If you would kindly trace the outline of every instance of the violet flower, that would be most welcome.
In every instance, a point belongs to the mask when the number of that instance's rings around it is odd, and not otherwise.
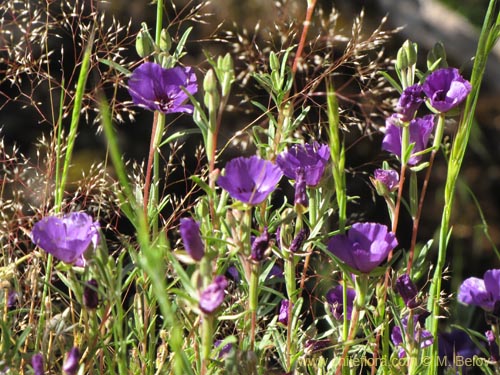
[[[189,113],[193,113],[193,106],[185,103],[189,97],[182,89],[183,86],[191,95],[196,93],[198,88],[197,81],[193,68],[176,67],[167,69],[158,64],[150,62],[145,62],[133,71],[128,83],[128,90],[135,104],[153,111],[159,111],[165,114],[182,112]]]
[[[63,371],[68,375],[76,375],[78,371],[79,367],[80,353],[78,348],[77,347],[73,347],[68,353],[63,365]]]
[[[424,322],[427,315],[413,315],[413,328],[414,332],[413,334],[413,338],[420,348],[421,349],[428,347],[432,345],[434,341],[432,334],[428,331],[424,329],[425,324]],[[402,358],[406,356],[406,351],[403,345],[404,341],[403,336],[408,329],[408,317],[404,317],[401,322],[403,330],[398,326],[393,327],[391,334],[391,339],[395,345],[399,347],[399,357]]]
[[[450,332],[443,332],[438,334],[438,352],[440,358],[447,358],[447,362],[448,366],[456,366],[453,359],[460,357],[464,359],[468,358],[472,358],[476,355],[480,355],[481,352],[471,339],[467,333],[459,329],[456,329]]]
[[[388,230],[387,226],[376,223],[354,223],[347,234],[341,234],[333,236],[328,242],[327,247],[334,255],[351,267],[363,273],[368,273],[381,264],[387,257],[390,251],[394,249],[398,244],[397,240],[394,234]]]
[[[456,107],[465,100],[472,88],[469,82],[462,77],[457,68],[443,68],[435,71],[429,75],[423,85],[423,90],[427,97],[429,98],[431,106],[438,111],[444,113]]]
[[[43,355],[40,353],[38,353],[33,355],[31,359],[31,363],[33,370],[34,375],[43,375],[44,373],[44,366]]]
[[[434,126],[434,115],[426,115],[426,116],[412,120],[409,124],[409,142],[410,144],[414,143],[412,154],[425,150]],[[391,153],[401,158],[401,151],[402,127],[397,124],[398,120],[397,115],[393,115],[386,119],[386,129],[382,144],[382,149]],[[408,163],[410,165],[416,165],[421,160],[422,155],[415,156],[414,155],[409,158]]]
[[[479,306],[489,312],[493,312],[500,301],[500,269],[493,269],[485,272],[483,280],[475,277],[468,278],[464,281],[459,288],[458,295],[458,301],[465,304]]]
[[[335,319],[339,320],[343,319],[344,311],[348,312],[347,313],[347,320],[351,319],[352,312],[356,295],[356,291],[351,288],[347,288],[347,305],[344,309],[343,300],[343,291],[344,289],[342,285],[338,285],[328,291],[326,295],[326,299],[331,308],[331,311]]]
[[[179,231],[186,251],[192,259],[196,261],[200,261],[203,257],[205,252],[204,247],[203,241],[200,234],[200,224],[192,218],[181,218],[180,223]]]
[[[397,189],[399,185],[399,175],[397,171],[393,170],[387,170],[378,168],[374,172],[374,177],[372,181],[377,189],[377,193],[379,190],[384,190],[387,192],[391,192]],[[384,191],[380,191],[381,194]]]
[[[225,295],[225,290],[228,284],[227,280],[223,275],[219,275],[214,278],[213,282],[209,285],[201,292],[199,300],[199,306],[202,312],[206,314],[210,314],[214,312],[222,303],[224,299]]]
[[[277,164],[282,170],[286,177],[290,179],[297,180],[297,171],[302,168],[307,186],[314,187],[318,185],[320,181],[330,157],[330,150],[328,145],[322,145],[317,142],[313,142],[312,144],[298,145],[294,145],[289,150],[279,154],[276,160]]]
[[[262,203],[270,193],[274,191],[282,176],[280,168],[269,161],[262,159],[257,156],[249,157],[238,157],[228,162],[225,167],[225,175],[218,177],[217,184],[229,193],[232,198],[248,204],[255,205]]]
[[[226,275],[230,278],[236,283],[234,284],[239,284],[240,280],[240,275],[238,269],[233,265],[232,265],[228,267],[226,271]]]
[[[226,343],[219,351],[218,358],[221,359],[226,358],[233,348],[233,344],[231,343]],[[214,342],[214,346],[217,348],[222,344],[223,340],[217,340]]]
[[[405,304],[408,308],[416,308],[418,305],[417,297],[418,293],[418,289],[417,288],[410,278],[408,274],[405,273],[399,277],[396,281],[395,288],[397,292],[401,295]]]
[[[290,301],[285,299],[281,301],[279,314],[278,317],[278,322],[286,326],[287,325],[288,325],[289,314],[288,313],[290,302]]]
[[[67,214],[60,218],[54,216],[46,217],[35,224],[32,230],[32,241],[36,245],[63,262],[81,267],[85,265],[84,253],[90,248],[94,250],[97,246],[99,239],[99,223],[91,218],[88,214],[81,212],[77,212]]]
[[[400,117],[402,121],[407,122],[411,121],[414,117],[416,112],[424,100],[423,97],[423,90],[422,86],[418,84],[413,85],[408,87],[402,92],[397,105],[396,110]]]

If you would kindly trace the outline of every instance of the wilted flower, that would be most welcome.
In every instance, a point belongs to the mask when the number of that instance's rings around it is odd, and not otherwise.
[[[413,328],[414,332],[413,334],[413,338],[418,345],[422,349],[432,345],[434,340],[432,334],[428,331],[424,329],[425,324],[424,322],[428,314],[423,315],[413,315]],[[395,345],[400,347],[399,350],[399,357],[401,358],[405,357],[406,353],[405,349],[403,347],[403,334],[399,326],[394,326],[391,335],[391,339]],[[408,329],[408,318],[404,317],[401,322],[403,327],[403,332],[406,332]]]
[[[204,245],[200,233],[200,226],[198,222],[191,218],[182,218],[180,221],[180,226],[179,230],[185,248],[190,257],[196,261],[198,261],[202,259],[205,253],[204,249]]]
[[[288,313],[289,308],[290,304],[290,301],[285,299],[286,300],[282,300],[278,317],[278,322],[284,325],[288,325],[289,314]]]
[[[423,97],[423,91],[422,86],[418,84],[413,85],[408,87],[404,90],[399,99],[396,109],[397,113],[400,115],[401,120],[406,122],[411,121],[414,117],[416,112],[424,100]]]
[[[344,309],[343,298],[343,293],[344,289],[342,285],[338,285],[328,291],[326,295],[326,299],[328,303],[331,307],[331,311],[335,319],[339,320],[343,319],[344,311],[347,311],[347,319],[350,320],[351,318],[354,302],[356,295],[355,290],[351,288],[347,288],[347,305]]]
[[[86,308],[90,309],[94,309],[97,308],[99,302],[98,291],[97,293],[98,284],[96,280],[95,279],[91,279],[85,284],[83,294],[83,304]]]
[[[305,346],[304,351],[306,355],[308,355],[321,350],[328,347],[332,345],[332,341],[329,339],[315,340],[317,339],[307,339],[305,342]]]
[[[305,240],[308,236],[309,235],[309,231],[307,227],[305,227],[300,229],[298,233],[293,239],[291,243],[289,248],[290,252],[294,253],[298,252],[301,248]]]
[[[224,299],[225,295],[225,290],[228,283],[226,277],[219,275],[214,278],[213,282],[204,289],[201,293],[199,301],[199,306],[202,312],[206,314],[210,314],[214,312],[222,303]]]
[[[399,277],[396,281],[395,288],[397,292],[401,295],[405,304],[408,308],[414,308],[418,306],[417,296],[418,294],[418,290],[417,288],[410,278],[408,274],[405,273]]]
[[[377,189],[377,192],[381,193],[382,196],[384,192],[391,192],[398,188],[399,184],[399,174],[395,170],[377,169],[374,172],[374,178],[371,180]]]
[[[328,250],[330,251],[341,260],[351,267],[364,273],[368,273],[383,262],[391,251],[396,247],[398,243],[394,233],[388,231],[387,226],[376,223],[354,223],[346,235],[342,234],[333,236],[328,242]]]
[[[443,68],[437,70],[429,75],[423,85],[423,91],[430,100],[430,103],[433,108],[440,112],[446,112],[458,106],[468,95],[472,88],[469,82],[462,77],[457,68]]]
[[[233,265],[231,266],[229,266],[226,271],[226,275],[230,278],[237,284],[240,282],[240,275],[237,268]]]
[[[496,341],[495,333],[493,331],[489,330],[485,332],[485,335],[487,339],[489,348],[490,358],[492,361],[496,362],[500,359],[499,354],[499,349],[498,345]]]
[[[251,246],[251,254],[250,256],[252,260],[259,262],[264,258],[265,252],[269,246],[270,237],[267,228],[264,228],[263,233],[253,239]]]
[[[31,362],[31,364],[33,368],[33,371],[34,375],[43,375],[44,373],[44,366],[43,355],[39,353],[32,355]]]
[[[316,186],[320,181],[330,157],[330,150],[328,145],[322,145],[317,142],[311,144],[299,145],[295,145],[289,149],[289,150],[278,155],[276,162],[286,176],[290,179],[297,180],[297,171],[302,168],[307,186],[312,187]]]
[[[13,309],[19,301],[19,297],[18,293],[14,290],[9,290],[7,293],[7,308],[9,309]]]
[[[218,357],[220,358],[224,358],[225,357],[230,353],[233,348],[233,344],[232,343],[228,343],[225,345],[220,349]],[[214,346],[217,348],[222,344],[223,340],[217,340],[214,342]]]
[[[80,353],[78,348],[77,347],[73,347],[68,353],[63,365],[63,371],[68,375],[76,375],[78,371],[79,367]]]
[[[94,250],[97,246],[99,238],[98,232],[99,224],[96,220],[94,223],[88,214],[81,212],[67,214],[60,218],[53,216],[44,218],[35,224],[32,231],[32,239],[35,244],[58,259],[66,263],[82,267],[86,264],[83,255],[91,246]]]
[[[262,159],[257,156],[241,157],[233,159],[226,164],[224,176],[220,175],[216,183],[227,191],[231,197],[245,203],[254,205],[259,204],[265,200],[270,193],[274,191],[282,175],[281,169],[269,161]]]
[[[464,281],[459,288],[458,297],[458,301],[465,304],[479,306],[489,312],[493,312],[496,304],[500,301],[500,269],[493,269],[485,272],[484,279],[481,279],[474,277],[469,278]]]
[[[196,93],[198,88],[196,76],[192,67],[177,67],[166,69],[158,64],[150,62],[145,62],[135,69],[132,74],[128,83],[128,90],[135,104],[153,111],[159,111],[165,114],[181,112],[189,113],[193,113],[193,106],[185,103],[188,99],[188,95],[182,90],[182,86],[192,95]]]
[[[415,143],[411,153],[413,154],[425,150],[434,126],[434,115],[427,115],[420,118],[416,118],[409,123],[409,144]],[[391,153],[401,158],[401,151],[402,127],[397,125],[398,120],[396,115],[391,115],[386,121],[386,129],[382,144],[382,149]],[[408,163],[410,165],[416,165],[421,160],[422,156],[420,155],[416,156],[414,155],[409,158]]]

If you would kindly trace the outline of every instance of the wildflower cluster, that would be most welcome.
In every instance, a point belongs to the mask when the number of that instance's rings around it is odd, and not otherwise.
[[[470,277],[460,285],[457,301],[482,308],[490,328],[483,335],[468,328],[451,330],[441,284],[451,232],[450,215],[456,181],[467,142],[484,63],[500,28],[490,9],[470,83],[457,68],[448,67],[442,46],[438,45],[429,53],[424,70],[419,69],[417,45],[407,40],[398,52],[393,78],[379,62],[382,50],[371,64],[362,49],[378,49],[389,34],[380,28],[360,41],[362,15],[353,22],[353,34],[343,57],[336,61],[333,46],[339,41],[331,33],[336,14],[321,22],[327,43],[305,55],[309,31],[317,1],[307,1],[306,17],[289,35],[281,34],[284,45],[280,52],[255,46],[258,58],[246,67],[234,66],[252,54],[215,56],[204,50],[205,61],[195,65],[195,56],[185,59],[193,28],[179,21],[186,11],[186,20],[199,21],[198,14],[209,2],[177,10],[164,29],[164,0],[158,0],[154,38],[145,22],[136,36],[134,62],[103,58],[92,42],[106,37],[94,14],[91,26],[80,26],[85,41],[67,138],[61,126],[68,105],[62,95],[59,121],[54,119],[46,196],[31,218],[21,227],[27,242],[8,247],[16,262],[0,267],[4,283],[2,334],[0,338],[0,374],[28,366],[35,375],[47,373],[192,374],[334,374],[363,373],[365,365],[372,374],[437,374],[440,365],[443,371],[468,371],[461,358],[472,359],[487,353],[490,360],[479,365],[485,373],[500,372],[500,269],[487,270],[482,279]],[[363,197],[351,195],[349,147],[345,135],[349,117],[343,107],[346,96],[336,90],[337,70],[343,65],[361,66],[383,78],[387,93],[399,92],[386,112],[383,139],[373,147],[393,155],[379,165],[368,159],[368,178],[388,210],[373,218],[363,211]],[[93,92],[100,129],[106,138],[106,166],[103,170],[105,190],[71,191],[68,183],[87,84],[95,61],[116,70],[120,87],[129,98],[120,104],[116,92],[109,104],[104,92]],[[437,259],[433,259],[432,242],[420,245],[419,230],[427,188],[439,150],[444,150],[448,167],[444,191],[445,202],[437,247]],[[128,164],[113,126],[120,114],[138,111],[152,119],[152,124],[135,124],[151,137],[144,163]],[[235,102],[255,118],[230,139],[246,138],[252,147],[232,147],[226,139]],[[457,121],[457,134],[452,144],[443,147],[445,125]],[[172,183],[170,171],[181,168],[183,182]],[[199,133],[200,147],[179,146]],[[21,265],[27,269],[23,288],[16,278]],[[31,291],[32,300],[22,306],[22,289]],[[266,96],[249,100],[248,88]],[[370,84],[360,69],[354,79]],[[169,189],[178,184],[184,187],[180,195]],[[190,158],[196,159],[196,170],[190,169]],[[301,32],[298,47],[292,39]]]

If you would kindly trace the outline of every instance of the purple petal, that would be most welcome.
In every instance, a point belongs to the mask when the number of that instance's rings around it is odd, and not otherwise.
[[[214,278],[214,281],[203,290],[200,296],[199,302],[199,306],[202,312],[206,314],[210,314],[214,312],[222,303],[224,299],[225,295],[225,290],[228,284],[226,278],[220,275]]]
[[[492,311],[494,306],[494,302],[491,297],[490,293],[488,293],[486,289],[484,280],[474,277],[472,277],[465,280],[464,281],[459,288],[458,294],[457,298],[459,302],[470,305],[474,305],[479,306],[488,311]]]

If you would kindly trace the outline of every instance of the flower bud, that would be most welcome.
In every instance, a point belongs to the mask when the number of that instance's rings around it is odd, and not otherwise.
[[[142,28],[137,35],[135,44],[138,55],[142,58],[150,55],[154,52],[155,48],[155,44],[153,39],[151,35],[148,30],[146,23],[142,23]]]
[[[159,46],[162,51],[168,53],[172,45],[172,40],[167,30],[166,29],[162,29],[160,36],[160,39]]]
[[[251,246],[251,259],[258,262],[262,260],[263,260],[265,253],[269,246],[270,237],[267,228],[264,228],[264,229],[263,233],[254,239]]]
[[[203,257],[205,252],[203,243],[200,232],[200,226],[198,222],[191,218],[182,218],[180,221],[180,234],[186,251],[192,259],[196,261],[200,261]]]
[[[444,46],[442,42],[437,42],[433,47],[428,53],[427,58],[427,65],[428,69],[434,70],[440,68],[444,68],[448,67],[446,53]]]
[[[284,325],[288,325],[289,314],[288,313],[290,302],[289,300],[282,300],[280,307],[280,310],[278,318],[278,322]]]
[[[292,241],[289,248],[290,252],[294,253],[299,252],[301,248],[303,243],[308,235],[308,229],[306,228],[302,228]]]
[[[203,87],[205,92],[215,92],[217,89],[217,81],[216,76],[212,68],[208,70],[205,76],[203,83]]]

